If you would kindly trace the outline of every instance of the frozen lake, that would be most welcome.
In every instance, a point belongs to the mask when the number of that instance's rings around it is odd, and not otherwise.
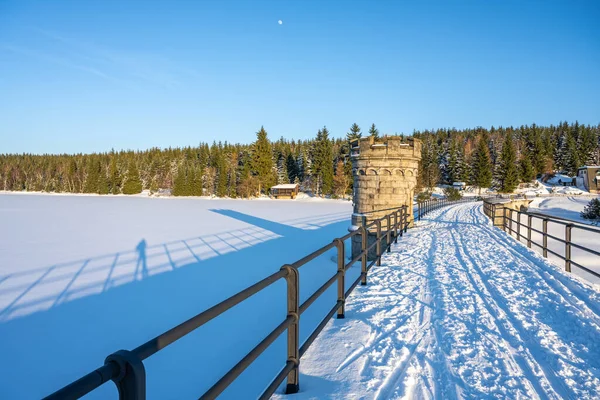
[[[0,352],[3,361],[0,367],[0,398],[38,398],[48,394],[100,366],[107,355],[119,349],[131,349],[276,271],[285,263],[292,262],[347,232],[352,204],[346,201],[227,200],[221,199],[115,197],[19,194],[0,194]],[[270,288],[272,293],[261,293],[146,361],[148,398],[171,398],[177,385],[177,398],[198,397],[261,339],[263,334],[277,325],[285,315],[285,289],[282,281]],[[267,361],[274,356],[283,363],[285,340],[279,340],[267,352],[224,393],[224,397],[237,398],[241,392],[254,398],[278,371],[282,364]],[[329,252],[303,270],[302,293],[314,292],[336,269]],[[115,386],[108,382],[92,398],[116,398]],[[306,338],[311,328],[307,322],[300,335]],[[307,313],[306,321],[319,318]],[[283,300],[273,305],[276,295]]]

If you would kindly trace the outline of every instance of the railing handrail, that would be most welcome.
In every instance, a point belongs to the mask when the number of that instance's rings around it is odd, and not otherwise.
[[[286,392],[293,393],[298,392],[299,360],[332,316],[337,312],[339,318],[344,318],[345,299],[359,283],[365,285],[367,281],[367,273],[374,264],[380,265],[383,251],[381,243],[386,238],[386,250],[390,251],[392,243],[397,241],[409,227],[408,205],[393,208],[394,211],[339,238],[293,263],[282,266],[280,270],[156,337],[130,351],[121,350],[108,356],[104,365],[97,369],[46,397],[46,399],[66,399],[82,397],[110,380],[116,383],[120,399],[144,399],[146,391],[144,360],[195,330],[228,310],[281,279],[285,279],[288,287],[287,293],[288,313],[284,320],[203,395],[201,399],[213,399],[221,393],[278,337],[285,331],[288,330],[288,357],[283,368],[259,398],[265,399],[271,396],[287,376],[288,380]],[[333,248],[337,248],[337,272],[300,305],[299,299],[299,268]],[[338,282],[338,299],[330,311],[301,346],[299,342],[299,316],[336,281]],[[358,235],[362,237],[361,252],[350,262],[346,264],[345,260],[344,241]],[[347,268],[361,260],[361,275],[345,290],[345,275]],[[377,228],[375,242],[369,245],[367,238],[373,225]],[[376,246],[376,258],[367,265],[368,253]],[[387,219],[386,230],[382,230],[382,221]]]
[[[571,259],[571,248],[573,247],[596,256],[600,256],[600,252],[573,242],[571,232],[573,228],[598,234],[600,239],[600,229],[587,226],[581,222],[534,212],[516,210],[504,207],[503,204],[498,204],[484,203],[484,214],[491,219],[494,226],[497,226],[496,219],[501,217],[502,221],[500,227],[512,237],[515,233],[517,237],[516,239],[519,243],[524,236],[521,232],[521,225],[527,229],[527,247],[530,248],[534,245],[542,249],[542,254],[547,259],[549,252],[565,262],[565,272],[571,272],[571,266],[574,265],[579,268],[596,277],[600,278],[600,273],[593,270],[576,262]],[[565,226],[565,235],[564,239],[560,238],[548,233],[547,227],[549,222],[560,225]],[[565,245],[565,252],[564,256],[548,248],[548,238],[552,239]],[[532,227],[532,223],[534,218],[542,221],[542,232]],[[532,240],[531,235],[532,231],[542,235],[542,244]],[[527,224],[521,222],[521,215],[527,216]],[[499,215],[496,214],[497,209],[501,209],[503,214]],[[517,230],[513,229],[513,223],[517,223]],[[513,219],[513,213],[517,213],[517,219]]]

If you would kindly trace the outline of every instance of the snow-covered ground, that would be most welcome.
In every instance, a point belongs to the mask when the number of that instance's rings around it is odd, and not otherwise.
[[[301,393],[284,398],[295,399],[336,399],[359,398],[369,399],[410,398],[422,399],[499,398],[591,399],[600,397],[600,292],[598,288],[565,273],[490,224],[478,204],[470,203],[434,211],[406,235],[383,260],[383,266],[371,269],[368,286],[359,286],[347,300],[345,320],[332,320],[301,360]]]
[[[561,218],[564,218],[589,224],[591,222],[580,217],[580,213],[584,210],[584,207],[595,197],[589,196],[582,197],[566,196],[557,197],[535,198],[529,206],[530,210]]]
[[[351,203],[347,201],[235,200],[180,198],[0,194],[0,391],[0,399],[35,399],[45,396],[102,365],[107,355],[120,349],[132,349],[276,271],[285,263],[293,262],[347,232],[350,223]],[[285,318],[285,283],[281,281],[145,361],[149,399],[180,398],[197,398]],[[224,394],[223,398],[257,397],[285,362],[285,337],[281,337]],[[301,268],[301,295],[303,300],[337,270],[330,252]],[[303,315],[302,337],[306,338],[330,307],[336,296],[329,292]],[[108,382],[89,397],[97,399],[116,398],[116,388]]]

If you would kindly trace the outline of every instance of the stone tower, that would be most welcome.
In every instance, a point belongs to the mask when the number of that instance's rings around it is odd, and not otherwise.
[[[399,208],[404,205],[408,205],[410,225],[413,225],[413,204],[414,190],[416,186],[419,162],[421,158],[421,140],[410,137],[403,139],[399,137],[387,137],[376,141],[372,136],[353,142],[351,158],[353,171],[354,191],[353,197],[354,209],[352,220],[353,226],[361,226],[363,216],[366,216],[367,225],[373,220],[387,215],[391,211],[376,211],[391,208]],[[360,237],[354,236],[352,254],[357,255],[360,251]],[[382,228],[387,229],[386,223],[382,222]]]

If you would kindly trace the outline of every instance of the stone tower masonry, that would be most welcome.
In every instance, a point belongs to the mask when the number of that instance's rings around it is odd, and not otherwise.
[[[413,204],[414,190],[416,186],[419,162],[421,158],[421,141],[410,137],[403,139],[399,137],[387,137],[376,141],[373,137],[366,137],[354,142],[351,156],[353,172],[354,191],[353,195],[354,211],[352,218],[352,224],[356,227],[361,226],[363,216],[366,216],[367,224],[390,213],[390,211],[377,211],[392,208],[399,208],[404,205],[408,206],[410,224],[413,225]],[[360,236],[355,236],[352,245],[354,256],[360,252]],[[382,224],[382,229],[388,229],[384,220]],[[369,244],[375,239],[370,238]]]

